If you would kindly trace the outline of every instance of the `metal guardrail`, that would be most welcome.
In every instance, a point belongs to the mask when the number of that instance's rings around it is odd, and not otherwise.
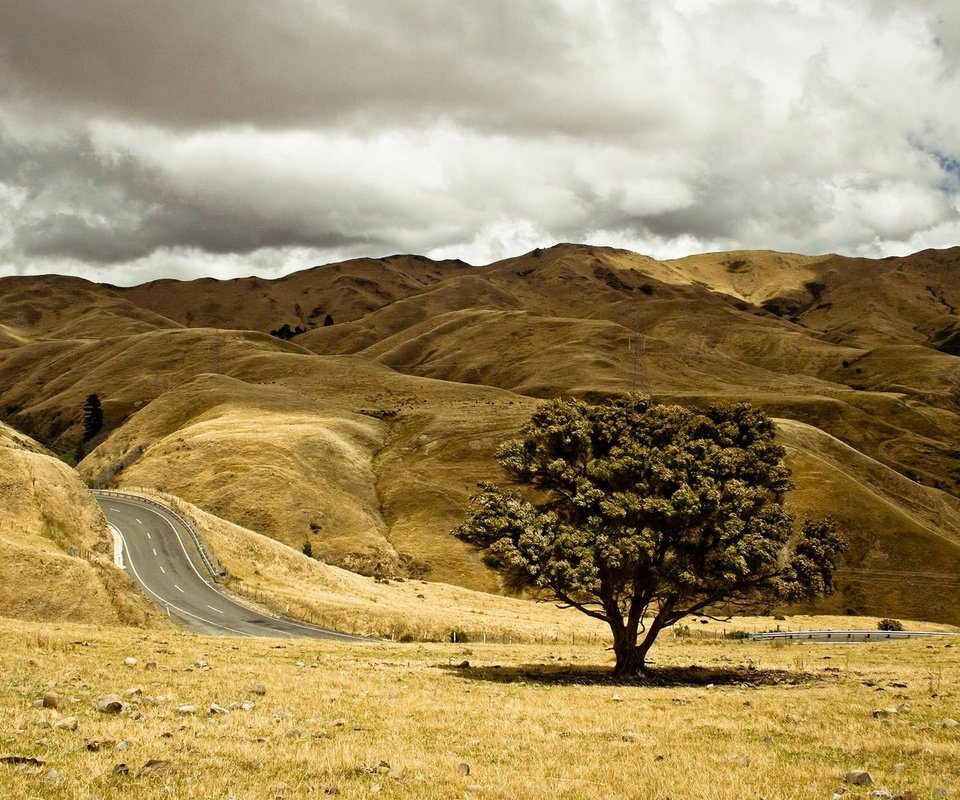
[[[753,641],[781,641],[785,640],[814,641],[824,642],[828,641],[841,643],[855,641],[878,641],[892,639],[901,639],[946,636],[955,636],[959,634],[947,631],[888,631],[874,630],[864,631],[795,631],[791,632],[781,631],[750,634],[747,638]]]
[[[133,498],[158,508],[170,515],[186,529],[196,547],[205,567],[215,582],[225,575],[226,571],[220,564],[216,557],[192,522],[181,515],[171,507],[147,496],[134,492],[98,489],[90,489],[91,493],[98,496],[112,496],[122,498]]]

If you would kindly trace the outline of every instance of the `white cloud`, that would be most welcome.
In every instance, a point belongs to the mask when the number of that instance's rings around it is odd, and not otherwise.
[[[78,2],[68,11],[52,0],[12,0],[0,14],[0,204],[17,197],[18,209],[0,228],[0,271],[62,269],[94,276],[135,276],[272,273],[346,256],[416,252],[480,263],[562,240],[617,245],[662,257],[722,248],[768,248],[869,254],[953,243],[960,239],[957,204],[960,151],[960,12],[948,1],[906,6],[882,0],[842,3],[807,0],[673,0],[586,2],[395,3],[366,0],[318,5],[294,0],[244,6],[171,0],[139,6],[107,0]]]

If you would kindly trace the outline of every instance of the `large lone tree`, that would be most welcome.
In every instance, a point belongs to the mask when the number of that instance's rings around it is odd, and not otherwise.
[[[645,669],[646,657],[659,632],[689,615],[709,615],[814,597],[832,591],[832,572],[845,544],[831,520],[807,520],[797,529],[782,500],[791,487],[789,470],[783,463],[784,450],[775,443],[775,426],[762,412],[747,404],[717,405],[704,409],[654,403],[635,394],[594,407],[575,400],[556,400],[540,406],[517,438],[506,442],[497,450],[498,461],[524,490],[524,495],[485,484],[473,498],[470,517],[453,533],[485,550],[486,561],[500,569],[514,586],[531,585],[547,591],[565,604],[610,625],[616,657],[615,676],[633,676]]]

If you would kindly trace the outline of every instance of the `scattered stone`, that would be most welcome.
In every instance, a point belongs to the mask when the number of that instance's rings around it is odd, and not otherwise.
[[[869,771],[865,770],[856,769],[848,772],[845,779],[847,783],[858,786],[871,786],[874,782],[872,776]]]
[[[784,719],[784,723],[791,725],[798,725],[801,723],[801,719],[795,715],[789,713]]]
[[[55,768],[51,768],[46,774],[44,778],[45,782],[49,784],[57,784],[61,782],[62,778],[59,772]]]
[[[845,787],[838,787],[835,791],[830,800],[840,800],[847,791]]]
[[[86,739],[85,746],[88,751],[95,752],[102,750],[113,748],[116,744],[115,740],[104,736],[97,736]]]
[[[336,719],[332,724],[333,727],[345,727],[348,722],[344,719]]]
[[[879,788],[881,789],[874,790],[870,792],[870,796],[876,798],[880,800],[895,800],[895,796],[892,791],[884,788]]]
[[[911,712],[911,707],[909,703],[905,702],[897,707],[897,712],[903,714]]]
[[[43,695],[41,702],[41,708],[60,709],[63,705],[62,699],[56,693],[48,692]]]
[[[22,764],[32,766],[41,766],[45,763],[37,758],[15,755],[8,755],[4,756],[0,756],[0,763],[13,764]]]
[[[142,695],[143,691],[141,687],[132,687],[124,691],[124,697],[138,697]]]
[[[465,762],[461,762],[458,766],[458,770],[461,775],[466,776],[471,775],[471,768],[469,764]]]
[[[128,657],[124,659],[124,664],[129,667],[135,667],[138,662],[136,658],[132,657]]]
[[[887,718],[895,715],[898,713],[898,709],[894,707],[888,707],[876,710],[871,713],[874,718]]]
[[[63,730],[74,731],[78,729],[78,719],[74,716],[70,716],[59,719],[54,725],[55,728]]]
[[[144,669],[148,671],[157,670],[157,663],[153,661],[145,662]]]
[[[252,710],[255,706],[254,702],[246,700],[240,704],[240,708],[245,711]]]
[[[209,710],[210,715],[225,715],[229,713],[228,709],[216,703],[211,703]]]
[[[949,793],[944,787],[937,787],[932,790],[931,796],[937,800],[941,800],[948,797]]]
[[[906,766],[903,762],[899,762],[894,764],[893,768],[895,772],[899,773],[904,771]]]
[[[129,766],[125,763],[118,763],[112,768],[110,775],[115,776],[128,775],[130,771]]]
[[[42,729],[50,729],[52,726],[49,720],[43,719],[35,722],[35,727]]]
[[[176,713],[180,715],[191,715],[196,714],[197,710],[197,706],[190,704],[184,704],[177,707]]]
[[[613,696],[612,694],[611,700],[615,702],[621,702],[623,701],[623,697],[618,694],[614,694]]]
[[[127,750],[129,746],[127,742],[123,740],[116,743],[116,750],[121,752]]]
[[[99,698],[96,703],[96,708],[100,713],[115,714],[120,713],[123,709],[123,701],[116,695],[106,695]]]
[[[195,662],[194,666],[202,670],[210,669],[208,662],[204,659],[199,659]]]
[[[275,782],[269,786],[269,790],[273,798],[280,798],[285,797],[289,789],[288,785],[282,782]]]
[[[396,764],[395,766],[390,767],[387,773],[388,777],[395,780],[401,780],[404,776],[405,772],[405,768]]]
[[[731,763],[740,766],[746,767],[750,765],[751,761],[748,755],[744,754],[739,754],[731,759]]]
[[[918,800],[916,793],[911,790],[908,790],[897,796],[897,800]]]
[[[626,731],[621,737],[621,741],[628,743],[635,743],[639,741],[639,737],[635,732],[631,731]]]
[[[470,669],[471,665],[469,661],[465,660],[461,662],[457,665],[458,670],[459,669]]]
[[[947,728],[949,729],[957,727],[960,723],[956,720],[952,718],[947,718],[943,720],[942,725],[943,728]]]
[[[175,768],[171,761],[162,759],[149,759],[137,773],[137,777],[141,777],[149,775],[164,775],[172,773]]]

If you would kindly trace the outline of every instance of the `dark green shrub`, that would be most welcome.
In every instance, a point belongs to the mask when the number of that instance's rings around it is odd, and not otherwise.
[[[879,621],[877,625],[878,630],[885,631],[903,631],[904,629],[902,623],[898,620],[890,618],[884,618]]]

